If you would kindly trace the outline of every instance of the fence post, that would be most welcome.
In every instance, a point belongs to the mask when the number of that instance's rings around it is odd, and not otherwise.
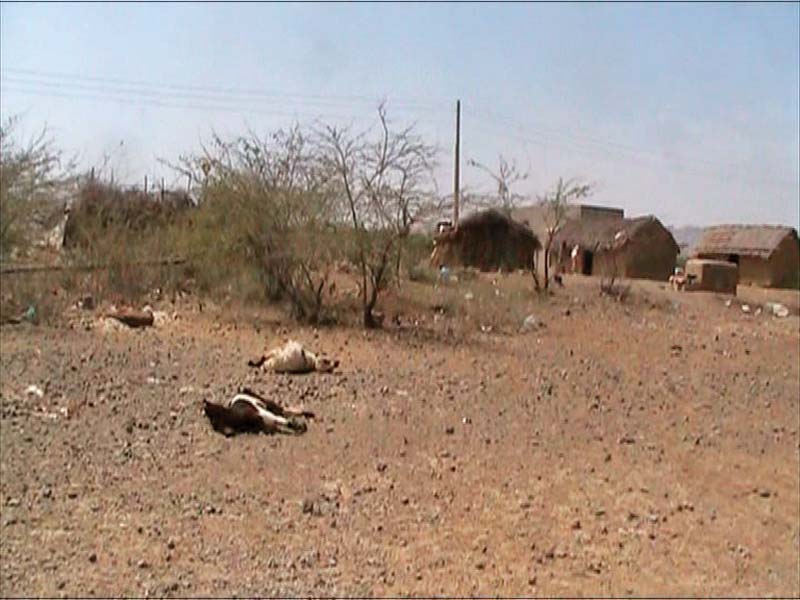
[[[144,194],[147,195],[148,189],[148,179],[146,174],[144,177]]]

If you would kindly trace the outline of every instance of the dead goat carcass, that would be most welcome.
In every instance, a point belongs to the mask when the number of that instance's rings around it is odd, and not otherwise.
[[[262,367],[267,370],[279,373],[308,373],[313,371],[324,372],[331,372],[339,365],[339,361],[317,355],[304,349],[299,342],[291,340],[282,346],[272,350],[258,359],[248,361],[249,366],[256,367]]]
[[[273,433],[302,434],[307,430],[306,420],[314,417],[314,413],[299,409],[285,408],[274,402],[267,399],[248,389],[243,389],[237,393],[224,405],[218,404],[208,401],[204,401],[204,411],[214,429],[219,432],[229,436],[238,433]]]

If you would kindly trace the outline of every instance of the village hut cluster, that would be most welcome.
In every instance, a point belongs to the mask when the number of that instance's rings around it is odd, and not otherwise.
[[[546,208],[538,205],[517,208],[508,213],[494,209],[474,212],[459,221],[456,227],[446,223],[437,225],[431,262],[436,268],[465,266],[484,271],[536,270],[542,276],[546,259],[549,272],[599,276],[605,278],[647,279],[661,281],[681,281],[680,290],[704,290],[735,294],[738,284],[778,287],[796,286],[800,276],[800,249],[797,231],[789,227],[762,225],[726,225],[707,228],[699,242],[688,253],[685,269],[677,267],[681,249],[669,229],[654,215],[626,218],[621,208],[576,204],[567,207],[565,220],[554,233],[547,257],[545,247],[549,232]]]

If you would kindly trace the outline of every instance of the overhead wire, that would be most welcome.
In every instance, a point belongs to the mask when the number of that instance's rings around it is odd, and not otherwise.
[[[347,106],[365,105],[374,106],[382,100],[383,96],[379,94],[373,96],[361,95],[305,94],[253,88],[241,88],[210,86],[202,86],[116,78],[90,76],[13,68],[4,68],[3,73],[4,77],[24,80],[30,83],[41,83],[77,85],[104,90],[108,89],[179,95],[183,96],[212,98],[221,97],[231,99],[251,100],[256,99],[292,99],[296,102],[328,105]],[[414,99],[393,98],[392,106],[432,112],[450,111],[443,103],[427,103]]]
[[[99,101],[111,101],[129,105],[212,111],[243,115],[254,114],[279,117],[354,120],[364,116],[361,112],[370,102],[374,107],[379,101],[366,95],[346,95],[301,94],[251,88],[247,89],[189,85],[61,73],[28,69],[4,68],[0,80],[3,90],[34,96],[69,98]],[[753,176],[739,165],[725,165],[705,159],[678,159],[626,144],[576,134],[567,130],[544,127],[533,122],[518,120],[481,107],[473,108],[469,102],[464,107],[466,128],[474,127],[496,138],[514,139],[524,144],[533,144],[545,149],[555,146],[585,155],[619,159],[653,168],[664,168],[665,160],[668,167],[726,180],[736,178],[771,185],[797,185],[796,181]],[[393,111],[404,113],[425,112],[444,115],[452,109],[442,104],[428,104],[412,99],[394,100],[388,104]],[[288,111],[275,106],[279,98],[290,99],[304,109]],[[438,120],[416,119],[417,123],[441,125]]]
[[[598,140],[574,138],[568,135],[555,136],[524,125],[520,122],[507,119],[508,124],[513,124],[515,131],[511,133],[503,127],[498,126],[498,119],[490,117],[480,111],[472,111],[471,117],[482,122],[483,129],[492,135],[540,145],[559,146],[587,155],[598,156],[608,159],[615,156],[628,162],[654,168],[664,169],[663,161],[668,161],[666,167],[690,172],[720,180],[739,179],[762,185],[779,186],[798,186],[798,181],[785,180],[777,177],[769,178],[749,173],[740,166],[734,165],[724,166],[719,163],[690,159],[693,162],[705,162],[707,168],[703,169],[688,163],[686,158],[682,160],[658,155],[650,152],[621,144],[611,143],[606,147]]]

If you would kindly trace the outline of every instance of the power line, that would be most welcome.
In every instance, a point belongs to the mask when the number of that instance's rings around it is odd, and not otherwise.
[[[132,97],[106,92],[93,92],[73,91],[68,88],[59,88],[55,89],[28,84],[15,83],[3,86],[3,90],[34,96],[51,97],[119,103],[135,106],[146,106],[166,108],[197,110],[235,114],[243,116],[250,114],[296,118],[322,118],[355,119],[358,115],[341,113],[321,112],[315,113],[259,108],[253,106],[224,104],[217,102],[207,102],[196,99],[194,103],[170,101],[169,97],[162,99],[158,97]]]
[[[18,78],[26,78],[29,83],[46,82],[98,87],[108,89],[131,89],[158,91],[170,90],[180,94],[222,96],[227,98],[262,99],[292,99],[296,101],[351,106],[360,104],[375,105],[383,96],[311,94],[303,94],[263,89],[189,85],[117,78],[101,77],[13,68],[6,68],[2,71]],[[443,103],[431,104],[408,98],[396,98],[391,105],[413,109],[447,113],[450,109]]]
[[[541,132],[509,119],[515,125],[515,129],[524,133],[512,133],[496,128],[497,119],[473,113],[472,117],[483,122],[482,128],[492,135],[540,145],[552,145],[564,147],[585,154],[607,158],[615,155],[625,161],[655,168],[664,168],[659,164],[666,158],[647,151],[611,142],[606,146],[598,140],[573,138],[566,134],[562,134],[562,139]],[[669,167],[718,179],[728,180],[737,178],[764,185],[796,186],[799,182],[772,178],[767,179],[747,172],[739,166],[716,163],[692,158],[691,162],[704,163],[709,169],[704,170],[680,160],[669,159]]]

